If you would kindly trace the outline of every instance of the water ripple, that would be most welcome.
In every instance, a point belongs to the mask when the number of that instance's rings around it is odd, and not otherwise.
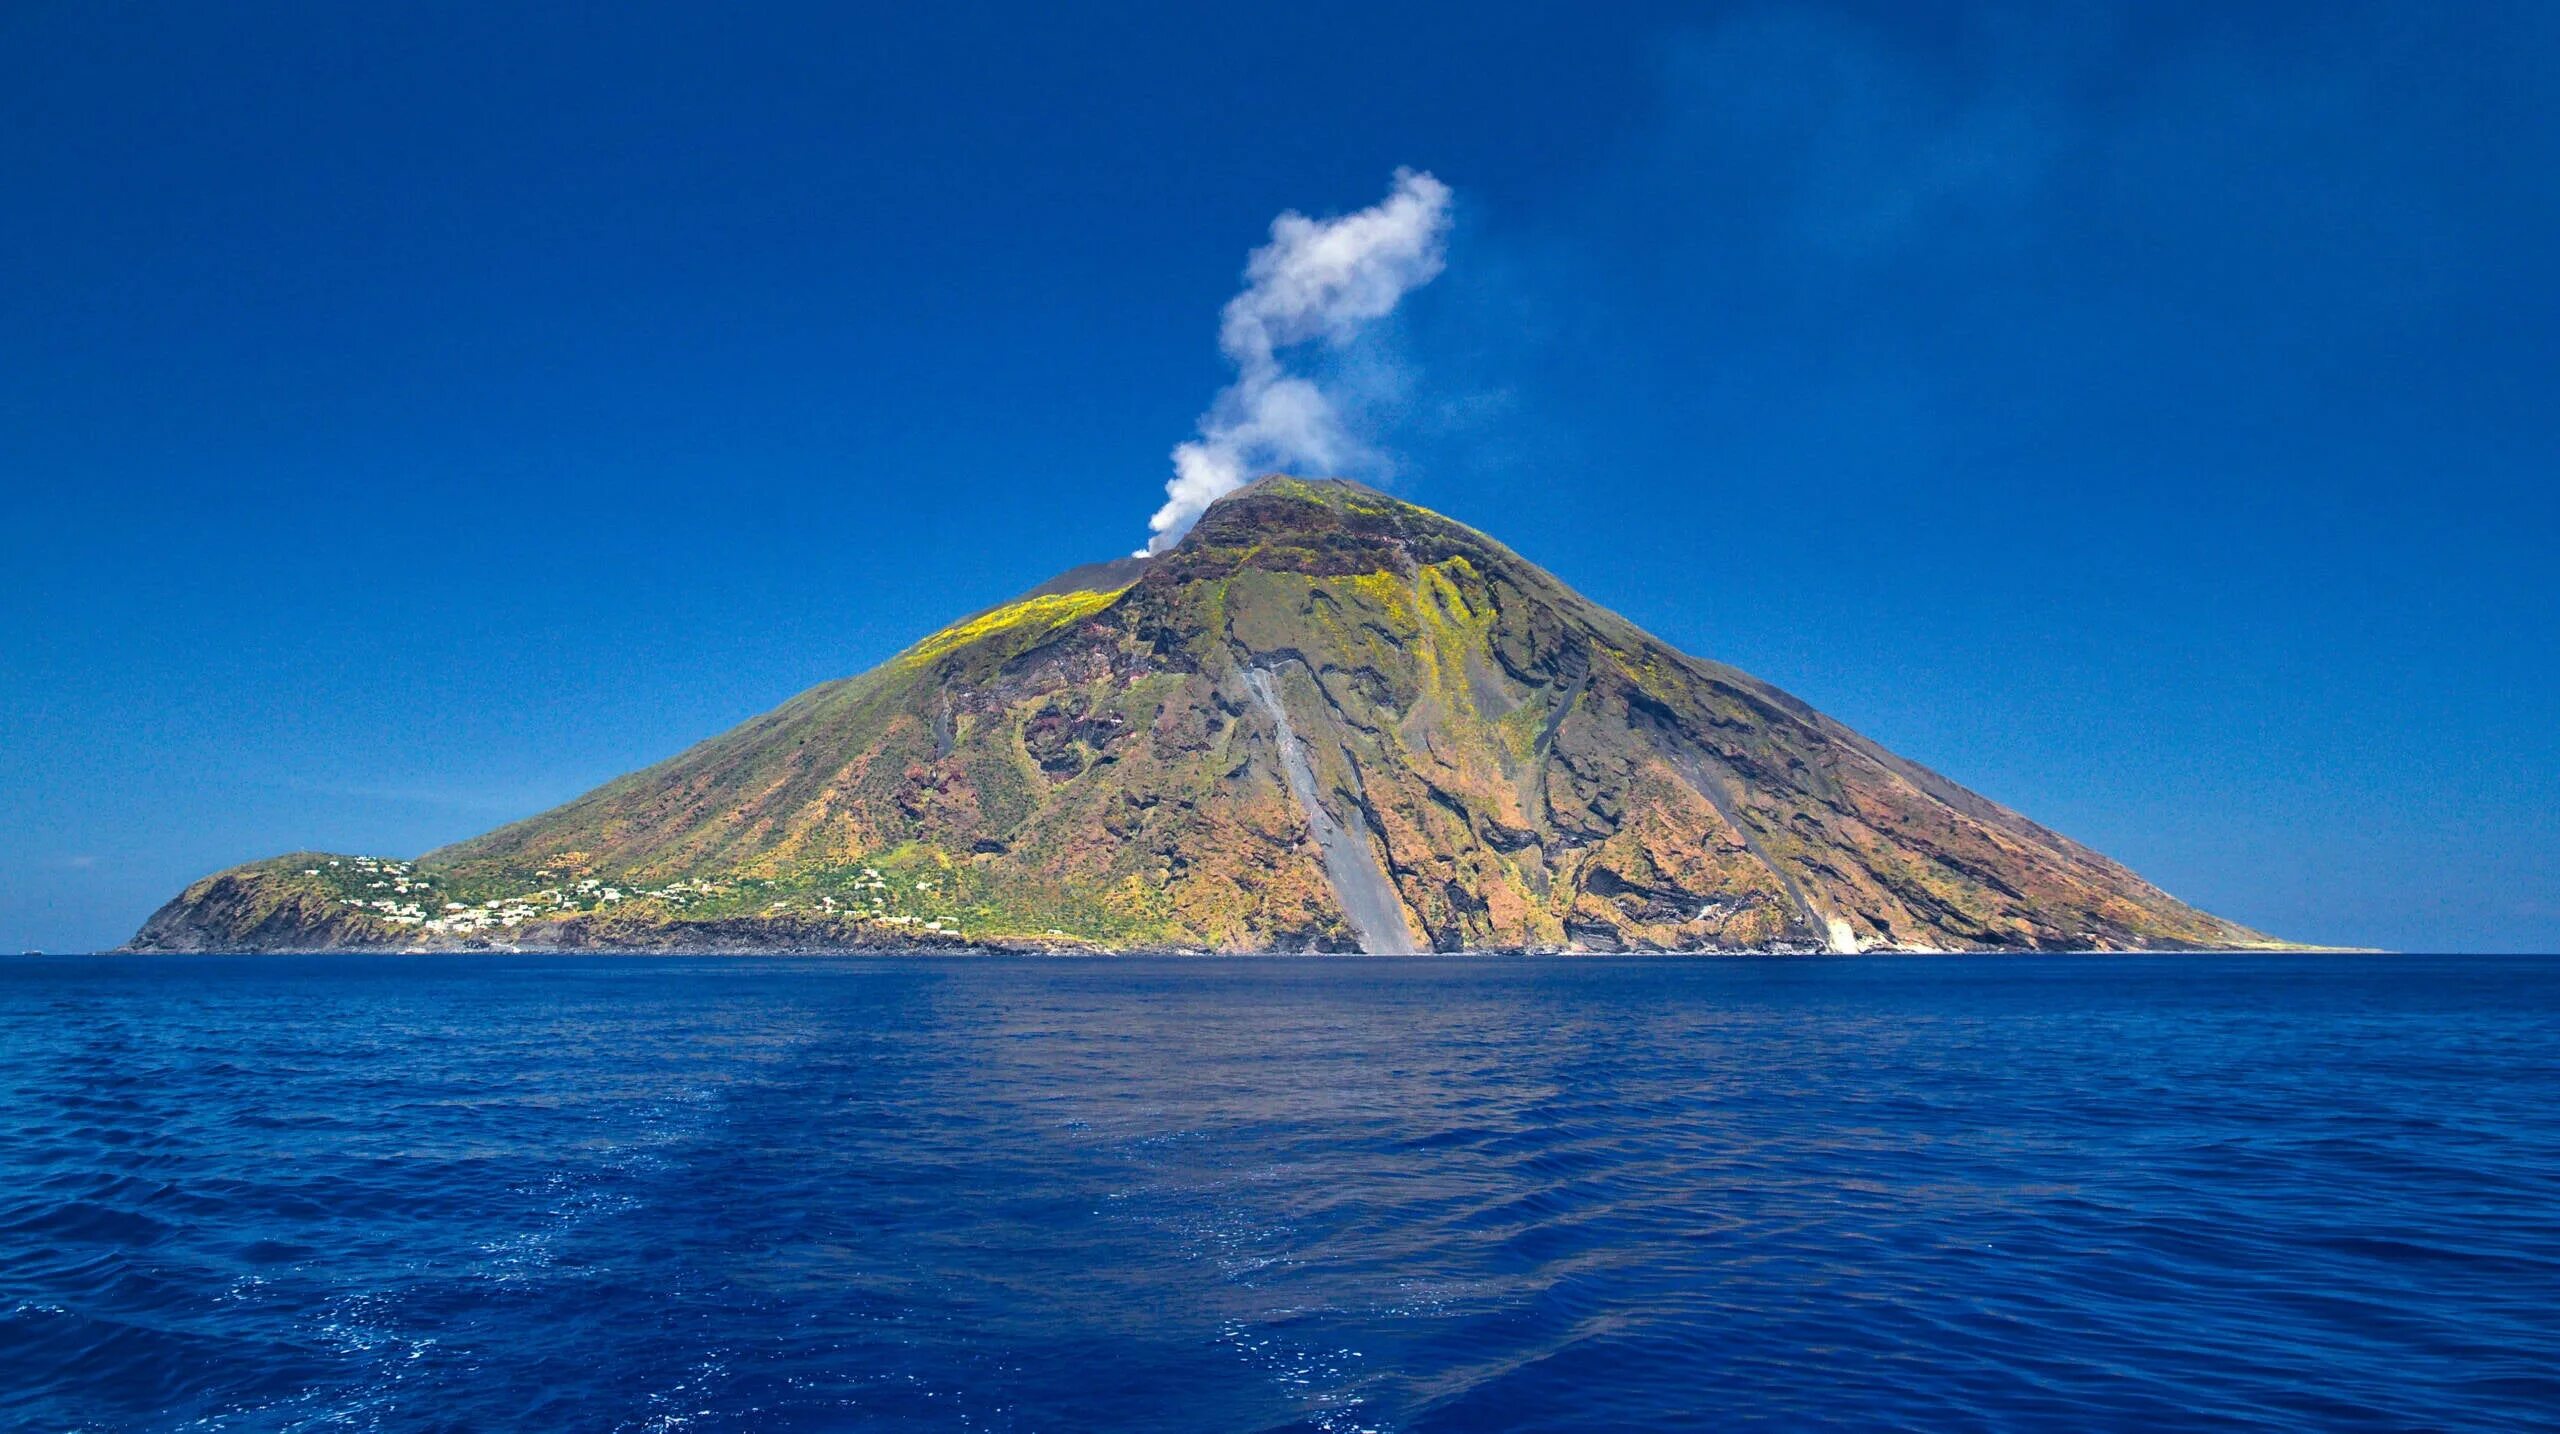
[[[1598,1429],[1660,1425],[2477,1429],[2553,1426],[2560,1380],[2560,961],[2517,959],[987,962],[383,958],[11,961],[0,978],[0,1426],[75,1430]]]

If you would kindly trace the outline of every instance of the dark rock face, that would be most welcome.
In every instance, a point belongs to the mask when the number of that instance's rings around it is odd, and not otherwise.
[[[1270,478],[1223,499],[1169,552],[1081,569],[930,637],[872,672],[813,690],[738,729],[556,809],[350,887],[341,867],[275,862],[199,882],[136,937],[151,949],[490,944],[637,949],[869,948],[1830,950],[2255,947],[2281,944],[2181,904],[2107,859],[1881,748],[1747,674],[1671,650],[1476,531],[1352,483]]]

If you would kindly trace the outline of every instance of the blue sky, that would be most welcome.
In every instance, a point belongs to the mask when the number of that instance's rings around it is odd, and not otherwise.
[[[2560,6],[1925,5],[1836,3],[1732,6],[849,7],[9,5],[0,24],[0,948],[111,945],[192,876],[300,846],[408,854],[536,810],[879,658],[958,613],[1143,540],[1178,443],[1227,379],[1217,315],[1280,210],[1332,215],[1376,202],[1399,165],[1429,170],[1454,194],[1445,268],[1345,359],[1392,379],[1358,415],[1395,491],[1477,524],[1684,649],[1736,663],[2222,914],[2299,938],[2429,948],[2560,949],[2560,586],[2552,580],[2560,373]]]

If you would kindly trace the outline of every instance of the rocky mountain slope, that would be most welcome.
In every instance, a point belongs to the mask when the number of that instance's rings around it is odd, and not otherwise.
[[[203,879],[151,918],[131,945],[144,950],[478,947],[734,950],[948,947],[1357,951],[2265,948],[2282,944],[2178,902],[2116,863],[1881,748],[1750,675],[1672,650],[1475,530],[1353,483],[1272,477],[1229,495],[1165,554],[1080,569],[930,636],[871,672],[821,686],[729,732],[551,811],[409,862],[303,853]]]

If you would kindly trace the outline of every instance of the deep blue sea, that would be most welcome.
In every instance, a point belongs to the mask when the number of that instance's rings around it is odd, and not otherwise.
[[[24,959],[0,962],[0,1427],[54,1430],[1622,1429],[1638,1426],[2389,1429],[2560,1428],[2560,959],[2362,957],[2192,958],[933,960],[382,957]]]

